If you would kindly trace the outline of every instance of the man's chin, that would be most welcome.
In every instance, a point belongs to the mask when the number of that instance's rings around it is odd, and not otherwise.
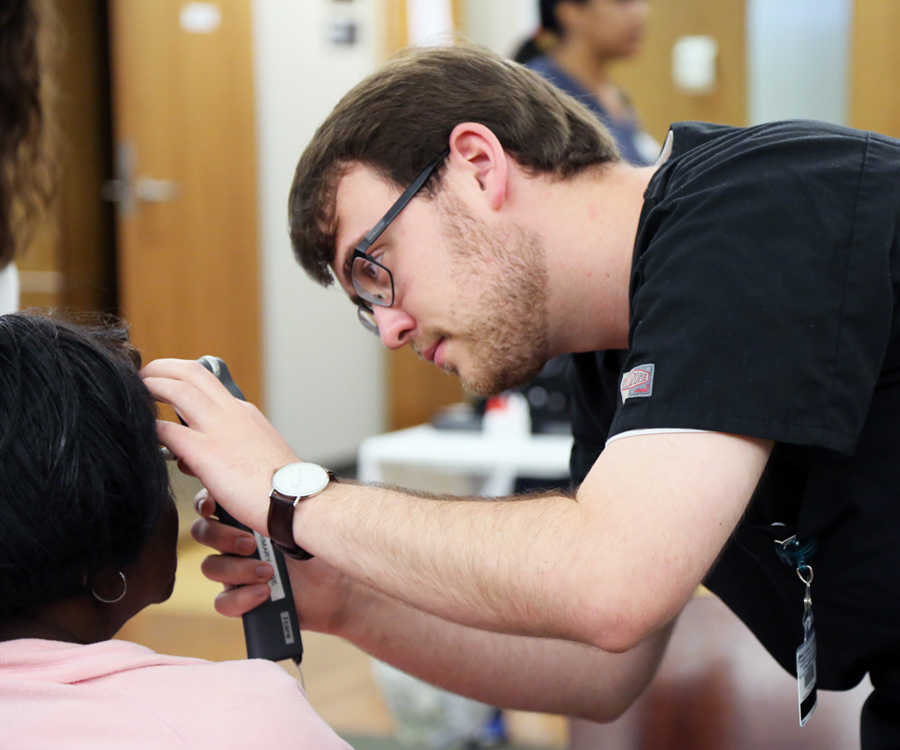
[[[497,373],[486,373],[480,376],[476,375],[468,377],[461,373],[456,373],[459,377],[464,389],[476,395],[486,397],[499,394],[525,385],[534,379],[541,371],[543,367],[543,362],[526,368],[522,367]]]

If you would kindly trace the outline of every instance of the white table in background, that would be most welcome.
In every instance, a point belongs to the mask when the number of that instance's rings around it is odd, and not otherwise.
[[[363,440],[358,453],[358,478],[364,482],[385,482],[385,468],[390,465],[444,474],[462,474],[483,480],[478,494],[482,496],[502,496],[512,494],[517,476],[541,479],[563,479],[568,477],[572,436],[541,434],[505,437],[486,435],[479,431],[439,430],[429,425],[420,426],[376,436]]]

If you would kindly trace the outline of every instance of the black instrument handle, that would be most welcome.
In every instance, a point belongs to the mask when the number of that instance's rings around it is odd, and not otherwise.
[[[257,550],[251,557],[264,560],[272,564],[275,574],[270,584],[271,592],[270,598],[242,616],[248,658],[260,658],[276,661],[291,659],[299,665],[302,659],[303,649],[299,625],[289,577],[283,553],[271,543],[269,539],[256,533],[229,515],[221,506],[217,506],[217,517],[221,523],[253,533],[257,542]],[[235,398],[246,400],[222,359],[207,355],[197,360],[205,367],[212,372]]]

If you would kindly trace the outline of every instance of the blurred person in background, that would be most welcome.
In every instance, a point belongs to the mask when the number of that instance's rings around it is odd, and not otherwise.
[[[46,72],[48,39],[39,39],[38,28],[52,28],[54,19],[51,4],[45,0],[5,0],[0,6],[0,314],[17,310],[19,305],[19,282],[15,259],[26,247],[36,224],[52,200],[56,181],[54,162],[48,148],[48,86]]]
[[[610,67],[614,62],[632,57],[640,51],[650,13],[647,0],[540,0],[541,29],[521,46],[514,58],[587,106],[609,130],[625,160],[637,166],[651,165],[659,154],[660,146],[651,136],[642,130],[629,97],[611,78]]]

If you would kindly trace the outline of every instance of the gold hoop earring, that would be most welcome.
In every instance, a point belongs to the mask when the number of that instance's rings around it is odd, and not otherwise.
[[[93,586],[91,589],[91,593],[96,599],[102,603],[109,604],[117,603],[123,599],[127,592],[127,581],[123,572],[118,571],[123,583],[123,590],[118,597],[111,599],[104,598],[97,594]]]

